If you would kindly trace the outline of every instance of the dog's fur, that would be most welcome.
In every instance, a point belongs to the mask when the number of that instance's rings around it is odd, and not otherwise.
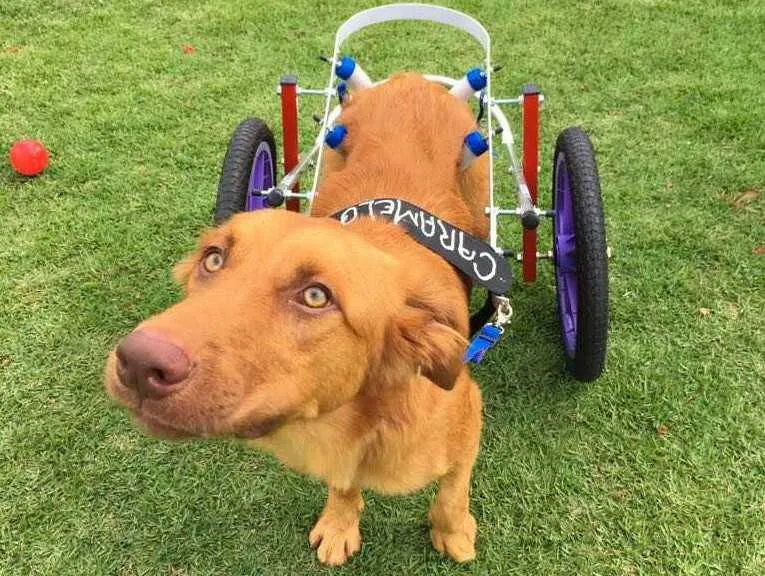
[[[459,562],[474,558],[476,523],[468,508],[470,473],[477,454],[481,424],[480,390],[461,361],[468,329],[468,290],[466,282],[451,266],[390,223],[361,219],[346,227],[325,216],[368,198],[402,197],[476,236],[486,238],[487,160],[482,158],[464,172],[459,171],[464,136],[476,126],[468,106],[417,75],[400,75],[382,85],[354,94],[339,118],[349,131],[340,154],[328,149],[322,183],[310,217],[280,210],[240,214],[202,236],[198,250],[176,267],[175,275],[187,294],[181,302],[140,325],[182,347],[192,362],[192,371],[179,391],[162,399],[140,398],[118,380],[114,352],[106,367],[106,388],[149,432],[165,437],[229,436],[247,439],[290,467],[324,480],[330,489],[327,503],[309,538],[323,564],[341,564],[360,547],[359,516],[363,507],[362,488],[389,494],[409,493],[437,480],[440,488],[429,514],[433,546]],[[295,297],[316,281],[332,290],[333,304],[319,311],[305,308]],[[210,245],[225,250],[224,268],[211,275],[199,265]]]

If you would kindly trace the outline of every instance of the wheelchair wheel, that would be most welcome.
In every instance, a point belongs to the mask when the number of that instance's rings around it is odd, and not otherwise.
[[[237,212],[258,210],[268,207],[263,196],[257,196],[256,192],[270,189],[276,183],[276,148],[273,134],[265,122],[256,118],[249,118],[238,125],[234,132],[225,155],[219,181],[214,219],[216,224],[220,224]]]
[[[553,239],[556,286],[560,323],[567,368],[576,379],[590,382],[601,376],[605,363],[608,329],[608,260],[604,218],[597,167],[592,145],[587,134],[580,129],[571,127],[563,131],[557,139],[554,157],[553,184],[553,202],[554,216]]]

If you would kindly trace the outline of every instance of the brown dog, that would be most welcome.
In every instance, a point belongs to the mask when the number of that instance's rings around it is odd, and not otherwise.
[[[429,513],[432,543],[438,551],[460,562],[475,557],[476,523],[469,510],[469,484],[482,430],[480,390],[461,361],[468,331],[468,289],[465,281],[446,261],[419,244],[394,224],[362,218],[346,227],[326,216],[365,199],[396,197],[407,200],[474,235],[485,238],[488,228],[482,208],[487,205],[487,160],[480,160],[463,173],[459,170],[463,138],[476,124],[467,105],[418,75],[404,75],[354,95],[339,119],[349,129],[342,155],[328,150],[323,180],[310,217],[280,210],[240,214],[202,236],[198,250],[176,267],[175,276],[187,293],[180,303],[140,324],[109,357],[106,369],[107,390],[150,433],[170,438],[224,436],[245,439],[273,454],[287,466],[326,481],[330,492],[324,510],[308,537],[322,563],[338,565],[360,549],[359,517],[363,507],[362,488],[389,494],[409,493],[437,479],[440,489]]]

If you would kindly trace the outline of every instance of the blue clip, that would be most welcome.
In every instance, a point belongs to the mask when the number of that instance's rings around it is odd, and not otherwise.
[[[479,364],[487,352],[496,345],[503,333],[503,329],[499,326],[490,323],[483,326],[470,343],[463,356],[463,363]]]

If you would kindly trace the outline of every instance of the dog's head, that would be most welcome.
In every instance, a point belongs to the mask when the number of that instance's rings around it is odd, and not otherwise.
[[[176,267],[175,276],[186,292],[183,301],[141,323],[110,355],[106,369],[106,388],[114,399],[127,406],[147,431],[167,437],[227,435],[251,439],[268,433],[280,425],[296,419],[317,417],[364,393],[385,394],[385,388],[409,383],[418,373],[444,389],[452,387],[460,371],[468,320],[464,292],[459,280],[442,282],[455,274],[446,263],[411,242],[402,231],[392,225],[373,222],[358,222],[351,230],[332,220],[273,210],[235,216],[225,224],[202,235],[198,249]]]

